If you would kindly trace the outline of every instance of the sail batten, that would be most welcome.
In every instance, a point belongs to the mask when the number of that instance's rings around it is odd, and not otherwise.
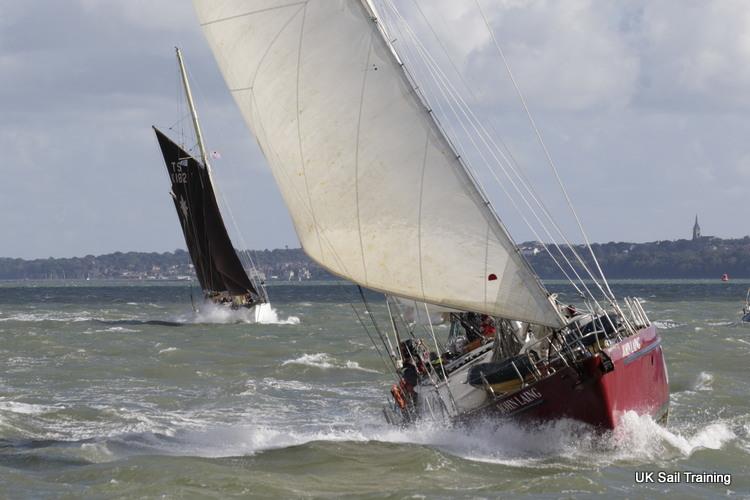
[[[229,88],[268,162],[288,207],[302,245],[311,258],[335,274],[372,289],[428,303],[553,326],[561,325],[559,316],[536,278],[424,105],[366,7],[358,0],[309,0],[303,5],[281,0],[193,0],[200,22]]]

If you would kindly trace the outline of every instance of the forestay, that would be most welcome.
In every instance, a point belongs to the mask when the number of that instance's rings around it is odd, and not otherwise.
[[[334,273],[372,289],[434,304],[553,326],[560,326],[560,319],[542,287],[422,103],[364,5],[358,0],[193,0],[200,22],[226,81],[249,127],[253,131],[278,183],[305,251],[316,261]]]

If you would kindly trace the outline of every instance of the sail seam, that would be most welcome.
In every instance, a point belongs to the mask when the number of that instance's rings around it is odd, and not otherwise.
[[[339,269],[331,269],[329,264],[309,252],[304,240],[300,240],[303,248],[313,261],[327,269],[336,276],[346,278],[352,274],[338,254],[331,241],[323,234],[320,236],[327,244]],[[312,216],[312,211],[304,202],[304,195],[291,181],[289,172],[284,168],[276,169],[272,168],[272,173],[278,182],[277,176],[282,176],[288,181],[286,185],[290,188],[289,195],[295,196],[300,201],[302,206],[313,221],[313,223],[317,225]],[[281,165],[280,155],[271,144],[265,141],[269,145],[267,159],[272,166],[274,164]],[[261,136],[268,138],[261,114],[257,114],[258,126],[258,134],[257,138],[262,151],[264,150],[263,143],[259,138]],[[251,108],[255,110],[259,108],[256,99],[255,91],[250,88],[250,95],[252,102]],[[300,234],[298,227],[297,220],[292,216],[292,222],[297,233]],[[287,194],[282,189],[282,194],[286,200]],[[272,162],[271,155],[274,159]]]
[[[424,278],[422,256],[422,212],[423,204],[424,182],[427,162],[427,158],[429,147],[430,131],[426,130],[425,146],[420,181],[420,183],[418,217],[418,226],[417,230],[418,244],[418,255],[419,267],[420,287],[422,295],[422,299],[425,300],[426,298],[424,283]]]
[[[321,239],[321,229],[316,218],[305,167],[305,160],[303,150],[302,138],[301,109],[301,97],[300,93],[301,83],[301,73],[302,51],[307,10],[307,3],[303,8],[302,20],[300,30],[296,74],[296,89],[297,127],[300,162],[300,166],[302,170],[302,176],[304,180],[305,190],[315,233],[317,237],[321,259],[323,258],[323,249]]]
[[[488,290],[489,276],[489,246],[491,227],[490,223],[488,221],[487,226],[485,248],[485,271],[482,280],[484,291],[484,299],[485,309],[487,309],[488,299],[487,294]]]
[[[307,0],[287,4],[273,7],[267,8],[226,17],[199,24],[203,27],[239,18],[251,16],[260,13],[281,9],[298,5],[307,4]]]
[[[360,99],[357,122],[357,127],[355,143],[355,170],[354,174],[355,192],[355,201],[357,216],[358,231],[365,285],[368,284],[366,260],[365,257],[365,250],[363,241],[359,195],[359,164],[360,138],[365,91],[367,83],[372,52],[372,32],[370,32],[370,36],[368,40],[368,48],[366,61],[360,94]]]
[[[273,38],[264,52],[257,65],[253,74],[253,77],[249,87],[251,90],[254,86],[258,76],[261,67],[267,56],[282,34],[289,26],[296,17],[301,12],[306,8],[306,3],[305,6],[300,7],[284,24],[279,31]]]

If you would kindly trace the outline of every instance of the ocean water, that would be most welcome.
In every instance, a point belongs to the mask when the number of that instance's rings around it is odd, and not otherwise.
[[[356,289],[346,284],[277,285],[269,288],[274,310],[265,312],[263,324],[248,324],[243,317],[223,310],[192,311],[189,286],[179,283],[8,282],[0,284],[0,498],[267,498],[348,497],[391,498],[588,498],[604,494],[617,498],[699,498],[750,497],[750,327],[737,323],[749,282],[665,281],[621,281],[612,285],[618,295],[638,295],[663,336],[672,392],[670,422],[664,426],[632,413],[614,433],[598,434],[570,420],[526,427],[509,421],[486,422],[470,428],[448,428],[427,424],[409,429],[390,428],[382,419],[381,409],[392,381],[354,314],[352,304],[361,308]],[[731,474],[731,484],[635,484],[635,471],[686,471]],[[385,305],[372,294],[374,314],[382,318]],[[550,289],[569,293],[562,284],[549,284]]]

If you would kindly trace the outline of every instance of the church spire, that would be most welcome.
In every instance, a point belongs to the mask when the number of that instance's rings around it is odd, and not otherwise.
[[[693,228],[693,233],[692,240],[695,241],[699,240],[701,237],[701,230],[700,226],[698,222],[698,218],[697,213],[695,217],[695,222]]]

